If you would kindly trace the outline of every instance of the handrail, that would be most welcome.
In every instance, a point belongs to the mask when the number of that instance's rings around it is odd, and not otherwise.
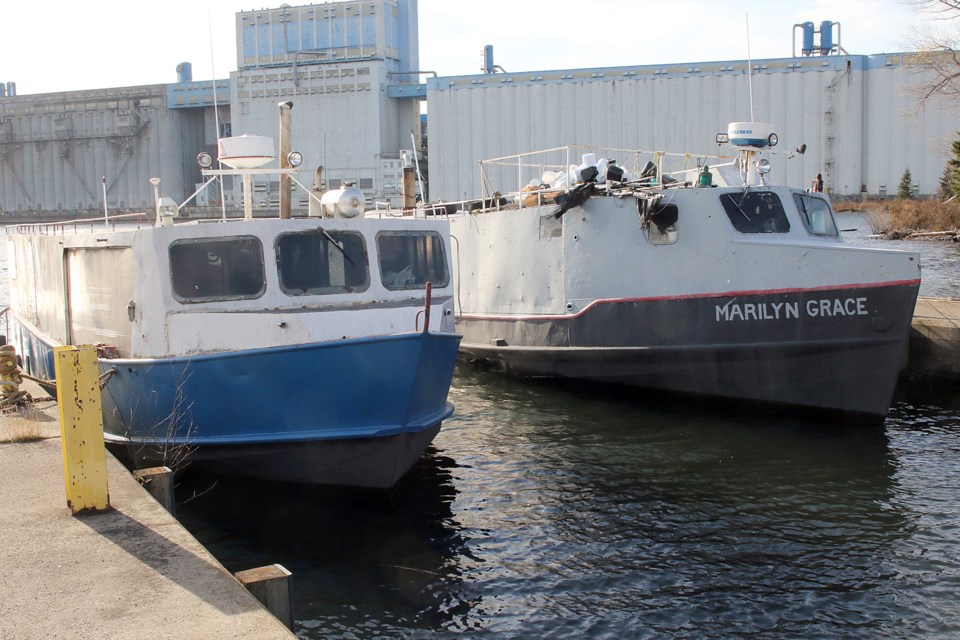
[[[539,182],[546,171],[568,174],[571,167],[579,164],[582,155],[590,153],[600,159],[604,158],[636,176],[643,173],[646,163],[652,162],[656,168],[656,175],[667,175],[697,172],[709,161],[711,166],[726,166],[735,162],[738,157],[733,155],[696,154],[622,149],[585,145],[565,145],[546,149],[492,158],[479,161],[481,202],[485,203],[498,195],[520,200],[516,203],[521,207],[528,206],[523,201],[536,195],[538,206],[544,191],[564,193],[575,187],[575,181],[569,178],[562,184],[545,183],[549,189],[543,189],[544,184]],[[639,187],[655,187],[654,181],[649,179],[635,179],[622,186]],[[664,166],[664,159],[676,161],[669,167]],[[501,187],[495,191],[495,185]]]
[[[54,235],[58,233],[63,234],[69,228],[75,232],[80,225],[102,226],[105,221],[102,217],[53,222],[19,223],[11,226],[17,233],[39,235]],[[133,220],[139,222],[151,220],[152,216],[142,212],[110,215],[109,221],[115,229],[115,222]]]

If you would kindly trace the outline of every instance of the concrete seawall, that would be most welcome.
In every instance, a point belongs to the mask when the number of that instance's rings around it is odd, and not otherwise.
[[[64,473],[57,408],[53,401],[44,401],[18,414],[0,416],[0,638],[11,640],[42,638],[138,639],[142,637],[252,639],[287,639],[296,637],[270,613],[170,514],[162,508],[118,461],[108,454],[107,467],[111,509],[97,514],[73,517],[65,502]]]
[[[903,373],[909,382],[928,382],[956,386],[960,383],[960,300],[945,298],[920,298],[917,303],[914,315],[907,362]]]

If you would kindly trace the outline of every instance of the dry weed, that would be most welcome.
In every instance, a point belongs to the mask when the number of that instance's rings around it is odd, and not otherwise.
[[[955,202],[943,203],[933,200],[916,200],[896,199],[886,203],[890,216],[891,226],[896,229],[920,231],[948,231],[960,229],[960,204]]]
[[[960,200],[944,203],[928,199],[924,200],[892,199],[863,201],[850,198],[833,201],[834,210],[841,212],[859,212],[867,222],[874,234],[885,234],[895,231],[954,231],[960,228]]]
[[[18,416],[2,415],[0,418],[0,440],[12,442],[29,442],[43,439],[42,427],[40,423],[22,419]]]
[[[5,408],[0,413],[0,441],[17,442],[28,442],[50,437],[50,433],[45,433],[45,425],[56,422],[55,418],[50,417],[34,404],[33,399],[27,396],[27,400],[13,406]]]

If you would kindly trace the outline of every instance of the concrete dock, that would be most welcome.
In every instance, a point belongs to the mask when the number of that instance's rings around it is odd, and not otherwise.
[[[960,382],[960,300],[948,298],[926,298],[920,297],[916,304],[909,345],[908,360],[903,374],[911,381],[924,381],[955,386]]]
[[[95,639],[174,638],[287,639],[296,637],[258,602],[181,524],[157,503],[116,459],[106,456],[111,510],[75,518],[66,505],[64,471],[56,402],[46,399],[15,415],[0,416],[0,639],[9,640],[44,638]],[[38,389],[35,398],[46,395]]]

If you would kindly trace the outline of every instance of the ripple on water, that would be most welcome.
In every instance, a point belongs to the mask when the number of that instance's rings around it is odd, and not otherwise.
[[[745,637],[932,638],[960,636],[960,614],[954,602],[960,576],[955,559],[960,533],[960,432],[957,408],[929,398],[899,400],[884,428],[836,425],[759,411],[726,414],[711,405],[587,387],[522,381],[461,365],[451,395],[458,412],[442,429],[432,449],[395,490],[385,493],[283,490],[253,484],[234,505],[221,496],[191,508],[189,527],[233,570],[280,561],[297,575],[297,611],[301,637],[455,637],[741,638]]]

